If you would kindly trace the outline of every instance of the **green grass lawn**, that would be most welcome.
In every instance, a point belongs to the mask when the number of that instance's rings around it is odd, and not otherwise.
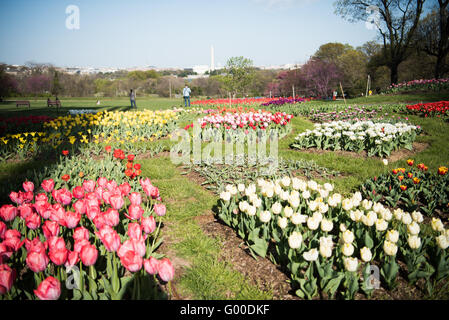
[[[168,212],[164,219],[163,235],[167,242],[167,251],[185,262],[183,272],[177,277],[175,282],[181,297],[195,299],[272,299],[272,293],[261,290],[248,282],[243,275],[234,269],[231,262],[223,261],[220,257],[222,242],[219,238],[206,235],[195,218],[211,213],[212,207],[217,203],[218,197],[187,177],[181,174],[182,170],[173,165],[168,155],[142,159],[137,156],[136,160],[142,164],[142,175],[149,177],[154,184],[160,188],[162,198],[167,206]],[[294,150],[289,147],[298,133],[313,127],[313,123],[303,117],[295,117],[292,121],[293,131],[279,142],[279,156],[287,160],[312,160],[321,166],[341,172],[342,176],[332,180],[337,192],[345,194],[353,191],[368,178],[375,176],[399,166],[404,167],[406,158],[384,166],[381,159],[345,156],[330,152],[320,154]],[[433,171],[442,165],[448,166],[449,152],[449,124],[437,119],[427,119],[409,116],[411,123],[423,126],[424,135],[419,136],[417,141],[428,143],[430,147],[412,157],[418,162],[423,162]],[[0,190],[7,190],[14,181],[22,179],[25,171],[30,169],[41,170],[47,165],[42,162],[30,161],[0,162]],[[97,99],[66,98],[62,100],[63,112],[77,108],[125,110],[130,106],[127,98],[117,99],[100,98],[101,106],[95,106]],[[374,96],[366,98],[351,99],[347,103],[356,104],[383,104],[443,100],[448,100],[448,94],[431,94],[425,95]],[[15,104],[4,102],[0,104],[0,117],[36,114],[58,115],[55,111],[46,107],[46,100],[41,100],[31,100],[31,110],[24,107],[16,108]],[[138,109],[165,109],[182,105],[182,99],[150,98],[137,98]],[[335,102],[309,102],[306,104],[342,104],[343,100]],[[194,118],[180,121],[179,127],[182,127]],[[174,143],[164,139],[163,144],[169,146]]]

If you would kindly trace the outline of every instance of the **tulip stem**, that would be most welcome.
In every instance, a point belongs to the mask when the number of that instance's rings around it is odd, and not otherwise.
[[[169,294],[170,298],[173,296],[172,291],[171,285],[171,281],[169,281],[168,284]]]
[[[80,258],[80,290],[83,295],[84,289],[84,282],[83,275],[82,262]]]
[[[162,220],[161,222],[162,218],[160,216],[159,219],[159,223],[155,234],[153,239],[151,247],[150,254],[153,252],[154,245],[159,233],[160,228],[161,224]]]

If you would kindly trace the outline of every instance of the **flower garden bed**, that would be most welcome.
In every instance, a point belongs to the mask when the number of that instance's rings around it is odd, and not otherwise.
[[[368,121],[362,121],[354,123],[342,121],[333,121],[333,122],[314,125],[314,130],[307,130],[297,136],[291,146],[292,148],[301,149],[315,148],[326,150],[339,150],[359,152],[365,150],[369,156],[378,156],[382,157],[390,155],[392,151],[404,148],[410,150],[416,137],[421,131],[421,127],[399,122],[394,124]]]
[[[420,103],[413,105],[407,105],[406,108],[408,113],[420,116],[427,118],[428,117],[434,117],[441,118],[447,121],[449,120],[449,101],[438,101],[440,102],[428,103]]]

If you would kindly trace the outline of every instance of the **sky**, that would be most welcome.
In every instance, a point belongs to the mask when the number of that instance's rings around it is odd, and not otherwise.
[[[257,67],[293,63],[305,63],[322,44],[329,42],[347,43],[355,47],[376,38],[376,31],[368,29],[364,22],[350,23],[334,13],[334,0],[125,0],[0,0],[0,62],[22,65],[29,61],[52,64],[56,66],[103,67],[129,68],[138,66],[179,67],[185,68],[210,64],[210,46],[214,46],[216,67],[225,65],[228,58],[235,56],[250,58]],[[74,11],[65,11],[69,5],[75,5],[79,10],[79,29],[67,29],[67,24],[76,22]]]

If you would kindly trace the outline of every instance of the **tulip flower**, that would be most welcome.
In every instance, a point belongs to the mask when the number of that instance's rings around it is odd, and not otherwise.
[[[131,220],[139,220],[142,216],[144,212],[143,208],[141,208],[141,206],[131,204],[128,209],[128,214],[125,213],[125,216]]]
[[[158,272],[159,276],[162,280],[166,282],[171,281],[174,277],[174,273],[175,271],[173,266],[171,262],[168,258],[164,258],[159,261],[158,266]]]
[[[52,250],[49,251],[49,257],[50,259],[54,264],[59,266],[65,264],[68,256],[69,251],[65,248],[62,249]]]
[[[109,226],[105,226],[99,230],[96,234],[102,242],[107,250],[111,252],[113,252],[117,251],[121,244],[120,239],[120,237],[116,231]]]
[[[34,290],[35,295],[41,300],[55,300],[59,299],[61,292],[61,286],[59,281],[55,278],[51,276],[50,276],[45,279],[45,280],[41,282],[37,289],[38,290]]]
[[[124,201],[121,195],[112,195],[109,199],[109,201],[113,209],[114,208],[116,210],[120,210],[123,206],[124,205]]]
[[[1,221],[0,222],[0,239],[4,239],[4,235],[5,235],[7,228],[6,224]]]
[[[120,221],[119,212],[116,210],[112,208],[109,208],[107,211],[102,214],[103,222],[106,226],[107,225],[111,227],[114,227],[118,225]]]
[[[2,295],[10,291],[15,280],[17,275],[15,269],[11,269],[7,264],[0,264],[0,295]]]
[[[157,216],[164,216],[166,213],[166,206],[163,204],[155,204],[153,208],[155,213],[156,213]]]
[[[81,227],[76,228],[73,233],[73,239],[76,241],[82,240],[83,239],[88,241],[89,239],[89,232],[86,228],[81,226]]]
[[[87,244],[83,246],[80,252],[80,258],[82,262],[85,266],[90,266],[95,264],[97,260],[98,256],[98,251],[95,245]]]
[[[34,183],[30,181],[25,181],[27,182],[23,182],[23,188],[25,192],[33,192],[34,190]]]
[[[48,193],[52,192],[54,188],[54,184],[55,184],[53,179],[49,179],[47,180],[43,180],[41,187]]]
[[[142,258],[139,254],[132,250],[128,250],[121,258],[120,256],[120,260],[122,264],[128,271],[132,272],[136,272],[140,270],[141,270],[143,262]]]
[[[18,211],[16,207],[12,205],[3,205],[0,209],[0,218],[7,222],[10,221],[14,220],[17,216],[18,215]]]
[[[26,262],[28,267],[34,272],[41,272],[45,270],[49,262],[49,258],[47,256],[45,252],[41,252],[29,251],[27,255]]]
[[[142,229],[139,223],[129,223],[128,225],[128,229],[127,233],[130,238],[134,240],[138,240],[142,239]]]
[[[143,217],[141,220],[141,222],[142,230],[147,234],[153,233],[156,228],[156,222],[153,216],[149,216],[151,217]]]
[[[139,205],[141,204],[142,200],[141,194],[137,192],[132,192],[128,197],[132,205],[140,206]]]
[[[147,273],[151,275],[154,275],[158,273],[159,262],[160,261],[155,258],[151,256],[149,259],[145,259],[143,263],[144,265],[144,267]]]

